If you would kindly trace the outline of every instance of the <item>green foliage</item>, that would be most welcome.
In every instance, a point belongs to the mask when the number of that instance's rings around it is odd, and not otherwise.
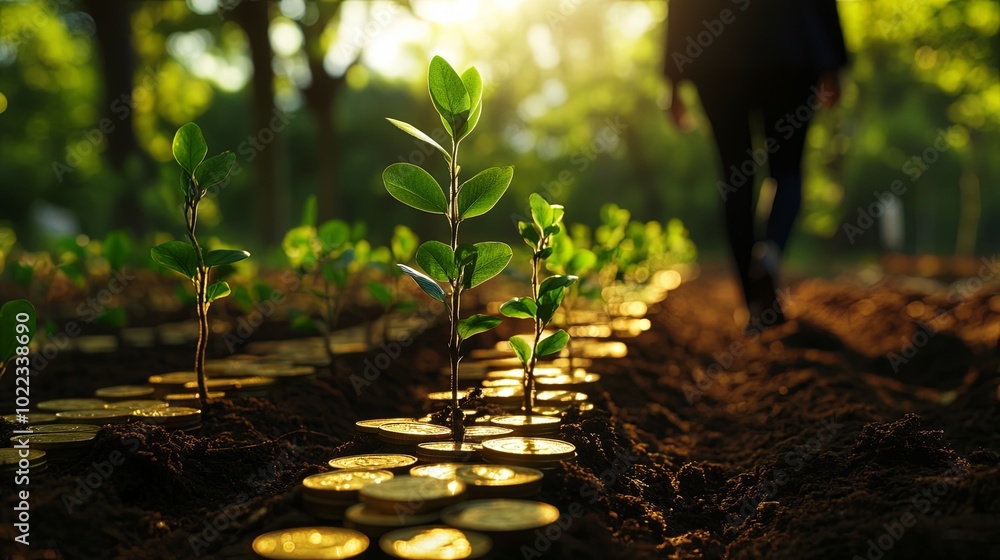
[[[430,174],[423,169],[415,165],[407,163],[397,163],[389,166],[383,173],[383,179],[386,189],[394,198],[416,209],[431,213],[448,214],[448,205],[443,190]]]

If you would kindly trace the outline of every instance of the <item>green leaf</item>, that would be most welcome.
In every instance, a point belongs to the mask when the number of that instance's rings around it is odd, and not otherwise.
[[[191,174],[187,172],[182,170],[180,173],[180,188],[183,195],[187,197],[189,193],[193,193],[194,192]]]
[[[553,214],[553,221],[552,219],[553,226],[557,225],[561,223],[563,219],[565,211],[563,205],[553,204],[549,206],[551,207]],[[557,229],[554,233],[558,233]]]
[[[476,247],[474,245],[466,244],[459,244],[455,254],[455,262],[457,267],[463,267],[474,262],[478,254]]]
[[[196,123],[190,122],[181,126],[177,131],[173,139],[172,150],[174,157],[181,167],[190,174],[194,174],[195,170],[207,155],[208,147],[201,130]]]
[[[305,226],[315,226],[317,218],[317,199],[316,195],[309,195],[306,200],[303,209],[302,219],[300,225]]]
[[[444,156],[447,162],[451,164],[451,155],[448,151],[432,138],[412,125],[402,121],[397,120],[390,118],[386,118],[389,122],[401,130],[414,137],[432,146],[441,152]]]
[[[387,307],[391,305],[393,301],[392,295],[388,288],[376,281],[369,281],[366,285],[369,294],[380,304],[384,307]]]
[[[534,255],[540,260],[544,260],[550,257],[553,253],[554,249],[551,247],[547,247],[544,249],[538,252]]]
[[[537,348],[537,352],[539,356],[549,355],[558,352],[564,348],[569,340],[569,334],[564,330],[560,329],[559,331],[539,341]]]
[[[482,171],[464,183],[458,193],[458,205],[459,215],[463,220],[484,214],[494,206],[508,188],[513,176],[513,166],[506,167],[493,167]]]
[[[526,365],[530,362],[532,355],[532,349],[530,344],[522,338],[517,336],[509,338],[509,343],[520,361]]]
[[[553,211],[551,205],[542,197],[536,193],[532,193],[529,197],[529,204],[533,220],[538,227],[542,231],[553,224]]]
[[[540,298],[537,314],[543,325],[547,325],[551,320],[562,301],[564,294],[564,290],[559,290],[554,292],[550,292],[550,295],[545,298]]]
[[[416,261],[428,276],[437,281],[448,282],[455,278],[456,274],[455,263],[455,256],[450,247],[442,242],[431,240],[420,245],[416,252]]]
[[[456,137],[456,126],[464,125],[472,108],[470,96],[461,78],[449,63],[439,56],[434,56],[428,68],[428,87],[431,99],[452,137]]]
[[[536,249],[540,241],[540,237],[537,230],[534,225],[519,221],[518,224],[518,230],[522,238],[529,247]]]
[[[346,222],[339,220],[329,220],[321,225],[318,230],[317,234],[322,253],[325,255],[342,248],[351,239],[351,228]]]
[[[383,173],[383,181],[388,192],[396,199],[416,209],[431,213],[446,214],[448,209],[447,202],[443,190],[433,177],[422,168],[408,163],[396,163],[387,167]]]
[[[314,227],[305,225],[290,229],[286,234],[282,242],[282,248],[289,260],[290,265],[294,267],[302,267],[308,269],[312,269],[315,265],[317,261],[317,251],[316,232]]]
[[[203,190],[220,183],[224,182],[228,177],[236,161],[236,156],[233,152],[225,151],[204,161],[196,168],[194,173],[198,186]]]
[[[396,225],[394,232],[390,242],[392,255],[398,261],[408,261],[412,259],[419,242],[419,238],[411,229],[404,225]]]
[[[466,274],[465,283],[467,288],[472,288],[492,278],[501,272],[510,261],[512,254],[510,247],[500,242],[483,242],[475,244],[477,256],[473,265],[471,274]]]
[[[112,270],[118,270],[124,267],[125,263],[132,251],[132,243],[130,235],[123,231],[117,230],[109,233],[106,237],[102,246],[104,256],[107,260],[109,265]]]
[[[219,266],[231,264],[242,261],[250,256],[249,252],[242,250],[211,250],[205,256],[205,265],[209,267]]]
[[[168,269],[178,273],[190,279],[194,279],[197,271],[198,262],[198,258],[194,248],[191,244],[181,241],[169,241],[151,249],[151,257],[158,264]]]
[[[217,300],[228,296],[231,292],[230,286],[224,281],[219,281],[208,286],[206,293],[206,302],[211,303]]]
[[[16,338],[26,334],[28,343],[33,339],[36,331],[36,322],[35,309],[29,301],[21,299],[6,302],[0,309],[0,328],[3,332],[0,336],[0,370],[16,353],[16,349],[23,345]],[[17,326],[23,323],[26,327],[26,332],[18,333]],[[26,321],[19,321],[17,316],[25,313],[27,317],[21,316]]]
[[[470,97],[472,108],[467,122],[463,125],[459,134],[459,139],[463,138],[469,134],[475,127],[481,115],[482,109],[482,101],[483,85],[481,77],[478,71],[475,67],[471,67],[461,74],[461,79]]]
[[[579,279],[575,276],[565,275],[555,275],[547,278],[539,285],[539,295],[540,297],[554,290],[564,288],[570,286]]]
[[[537,309],[537,305],[531,298],[515,297],[503,304],[500,309],[501,314],[507,317],[529,319],[535,318]]]
[[[342,261],[343,255],[337,258],[339,259],[323,261],[321,268],[321,274],[326,281],[342,288],[346,286],[349,278],[349,273],[347,269],[347,262]]]
[[[430,296],[435,299],[443,302],[445,297],[445,292],[434,280],[419,272],[405,265],[399,264],[398,267],[405,273],[412,278],[423,291]]]
[[[487,315],[473,315],[458,322],[458,334],[464,340],[469,338],[475,335],[492,329],[499,325],[502,321],[500,318]]]

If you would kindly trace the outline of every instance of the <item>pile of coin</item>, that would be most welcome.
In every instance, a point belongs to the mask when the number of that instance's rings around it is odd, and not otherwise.
[[[387,444],[399,447],[410,448],[414,447],[421,443],[447,440],[453,435],[449,428],[428,423],[416,422],[393,422],[380,424],[377,432],[380,439]]]
[[[68,410],[56,413],[58,423],[75,424],[90,424],[100,426],[102,425],[126,423],[129,419],[132,411],[120,408],[103,408],[99,409]]]
[[[383,535],[379,541],[380,549],[391,557],[406,560],[431,559],[450,559],[454,558],[471,559],[484,557],[492,548],[492,540],[487,536],[480,533],[443,526],[419,526],[399,529]]]
[[[128,409],[132,411],[143,409],[158,409],[167,408],[170,404],[167,402],[155,399],[135,399],[115,402],[105,405],[106,408],[113,408]]]
[[[511,415],[509,416],[497,416],[490,419],[491,424],[512,430],[513,435],[520,436],[549,436],[558,434],[561,423],[561,419],[555,416],[537,415]]]
[[[358,557],[368,549],[370,542],[368,537],[354,530],[335,527],[303,527],[274,531],[258,536],[252,543],[253,551],[261,557],[268,559],[315,559],[340,560]]]
[[[341,457],[329,461],[330,467],[341,470],[346,469],[379,470],[389,471],[395,474],[403,474],[417,463],[418,458],[405,454],[366,454]]]
[[[454,476],[466,484],[469,498],[521,498],[535,495],[541,490],[543,475],[541,471],[533,468],[496,464],[485,464],[464,466],[454,471]]]
[[[46,452],[38,449],[30,449],[0,448],[0,471],[7,479],[7,475],[20,470],[24,471],[26,466],[31,472],[40,472],[47,467]]]
[[[21,415],[11,414],[2,416],[4,419],[16,425],[21,424],[20,418],[22,417],[29,424],[33,425],[52,424],[58,422],[58,418],[54,414],[34,412],[29,412]]]
[[[200,406],[200,395],[196,392],[175,393],[164,395],[163,398],[166,404],[173,407],[184,407],[195,408]],[[214,399],[225,398],[226,392],[215,392],[209,391],[207,395],[209,399]]]
[[[470,465],[467,463],[432,463],[430,464],[416,466],[410,469],[409,474],[413,477],[426,477],[444,480],[448,480],[457,478],[456,472],[460,469]]]
[[[469,501],[449,507],[441,515],[443,521],[449,525],[461,529],[479,531],[489,534],[501,534],[515,536],[544,528],[556,522],[560,514],[558,508],[546,503],[528,500],[510,499],[484,499]]]
[[[486,440],[513,435],[513,430],[509,428],[500,426],[478,425],[467,427],[465,431],[465,441],[472,443],[481,443]]]
[[[169,407],[161,409],[141,409],[132,411],[132,416],[136,421],[147,424],[161,426],[169,430],[181,430],[188,432],[200,430],[202,426],[202,415],[200,409],[185,407]]]
[[[496,463],[540,469],[556,468],[561,461],[571,460],[576,457],[575,446],[569,443],[559,440],[535,437],[509,437],[490,440],[483,443],[482,455],[485,460]]]
[[[440,441],[436,442],[425,442],[417,445],[417,453],[420,459],[429,462],[451,461],[452,462],[471,462],[480,460],[481,445],[468,442],[458,443],[451,441]]]
[[[45,457],[52,460],[72,458],[82,455],[87,448],[91,446],[96,436],[96,432],[77,431],[79,432],[38,433],[29,435],[13,435],[11,444],[26,444],[30,450],[40,450],[46,453]]]
[[[359,491],[371,484],[383,483],[392,479],[394,475],[390,471],[378,470],[354,469],[342,469],[308,476],[303,481],[302,497],[304,509],[309,513],[319,518],[331,520],[341,520],[347,508],[358,502]]]
[[[104,400],[95,398],[83,398],[75,399],[72,398],[68,399],[57,399],[42,401],[36,404],[36,408],[40,411],[51,412],[55,413],[63,411],[95,409],[103,409],[107,403]]]
[[[395,514],[403,513],[412,514],[421,514],[438,510],[461,501],[465,499],[466,485],[457,479],[444,480],[426,477],[400,476],[362,487],[359,493],[361,501],[379,511]]]
[[[154,389],[155,396],[162,398],[164,395],[188,392],[184,390],[185,384],[193,381],[197,382],[197,374],[194,372],[188,372],[175,372],[153,375],[148,378],[148,382]]]
[[[406,512],[394,513],[386,513],[362,502],[348,507],[344,515],[344,526],[358,530],[371,537],[378,537],[395,529],[416,525],[422,525],[435,522],[439,517],[439,511],[417,514],[410,514]]]

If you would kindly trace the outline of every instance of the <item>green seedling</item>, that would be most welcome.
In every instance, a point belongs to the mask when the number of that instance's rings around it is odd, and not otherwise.
[[[36,325],[35,310],[31,303],[26,300],[21,299],[9,301],[0,308],[0,351],[0,380],[5,374],[8,362],[15,357],[15,367],[22,368],[26,371],[29,365],[27,352],[21,348],[26,348],[35,335]]]
[[[534,372],[538,357],[560,352],[566,345],[571,337],[563,328],[543,339],[543,331],[550,322],[564,299],[566,289],[576,282],[577,277],[569,275],[553,275],[541,281],[540,276],[542,265],[553,252],[551,245],[552,237],[561,231],[564,210],[561,205],[552,205],[539,195],[534,193],[528,198],[533,223],[518,222],[519,234],[532,251],[531,264],[531,297],[514,297],[502,305],[500,311],[507,317],[533,320],[533,336],[531,344],[517,335],[508,339],[524,370],[524,409],[526,414],[532,414],[534,405]]]
[[[373,299],[383,307],[383,314],[381,339],[388,342],[390,320],[393,313],[405,311],[415,307],[415,302],[403,299],[400,283],[404,275],[401,269],[390,263],[408,263],[414,258],[419,242],[418,236],[409,228],[403,225],[397,225],[394,231],[388,247],[381,247],[373,251],[371,259],[373,265],[385,275],[382,281],[372,280],[366,284],[366,288]]]
[[[194,286],[199,327],[199,335],[196,350],[195,363],[201,407],[205,407],[209,401],[205,381],[205,362],[209,334],[208,311],[213,302],[230,294],[232,290],[224,280],[211,283],[211,272],[214,267],[230,265],[250,257],[248,251],[224,249],[204,251],[196,236],[199,203],[206,194],[206,190],[227,180],[236,158],[234,153],[227,151],[207,159],[208,147],[200,128],[195,123],[186,123],[178,129],[173,139],[172,150],[175,159],[182,169],[180,176],[180,185],[184,198],[183,211],[188,241],[170,241],[152,248],[150,254],[156,263],[189,279]]]
[[[475,287],[499,274],[510,261],[512,254],[510,247],[501,242],[460,243],[459,226],[465,220],[485,214],[497,203],[512,181],[513,167],[492,167],[482,171],[463,183],[459,179],[460,168],[458,158],[460,143],[475,127],[481,115],[483,83],[478,72],[473,66],[460,75],[443,58],[435,56],[429,65],[428,87],[431,100],[451,141],[450,149],[445,149],[430,136],[409,124],[389,118],[393,125],[437,149],[442,155],[449,169],[448,187],[444,190],[425,169],[409,163],[398,163],[388,166],[383,173],[384,186],[394,198],[416,209],[446,217],[450,233],[450,242],[426,241],[417,248],[415,258],[423,273],[402,264],[398,265],[426,294],[447,306],[450,324],[448,344],[451,379],[451,419],[455,442],[464,440],[463,415],[459,407],[458,380],[462,341],[496,327],[502,319],[484,314],[461,318],[461,297],[464,291]],[[448,292],[438,283],[446,283]]]

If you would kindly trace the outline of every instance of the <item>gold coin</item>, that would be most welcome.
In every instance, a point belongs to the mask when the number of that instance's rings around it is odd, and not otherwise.
[[[145,409],[157,409],[166,408],[170,405],[164,401],[153,399],[136,399],[134,400],[127,400],[110,403],[105,406],[107,408],[117,408],[134,410]]]
[[[399,511],[396,506],[402,506],[407,512],[420,513],[439,508],[461,500],[466,492],[465,484],[455,479],[445,480],[423,477],[400,476],[379,483],[366,485],[360,491],[361,501],[388,513]]]
[[[392,439],[418,442],[433,439],[448,438],[451,434],[451,430],[445,427],[427,423],[415,422],[400,422],[396,423],[389,423],[380,425],[378,429],[380,436]]]
[[[284,378],[307,377],[315,374],[316,368],[311,365],[298,365],[294,366],[274,365],[262,366],[253,369],[254,376],[261,376],[273,378]]]
[[[397,513],[386,513],[373,508],[366,504],[359,503],[351,506],[346,509],[344,517],[348,523],[362,528],[375,527],[401,527],[431,523],[437,520],[439,516],[437,512],[415,515],[408,514],[404,511]]]
[[[80,423],[85,423],[101,425],[122,423],[128,420],[129,416],[129,411],[122,409],[102,409],[70,410],[56,413],[59,422],[71,424]]]
[[[588,396],[584,393],[580,392],[556,390],[539,391],[536,396],[536,401],[542,404],[562,403],[583,402],[588,400]]]
[[[27,460],[29,466],[34,466],[43,461],[46,455],[44,451],[37,449],[28,449],[0,448],[0,468],[18,467],[21,460]]]
[[[94,392],[95,397],[107,399],[135,399],[152,395],[155,391],[154,387],[133,385],[121,385],[119,386],[111,386],[98,389]]]
[[[487,426],[471,426],[466,428],[465,433],[466,440],[476,442],[481,442],[487,440],[511,435],[514,431],[510,428],[497,426]]]
[[[233,378],[213,378],[205,380],[205,386],[208,391],[214,389],[219,390],[226,390],[239,388],[240,384]],[[183,389],[190,390],[199,390],[199,385],[196,379],[194,380],[183,383]]]
[[[173,372],[157,375],[153,375],[148,378],[148,383],[155,385],[177,385],[182,386],[186,383],[193,381],[197,381],[197,374],[194,372]]]
[[[523,398],[524,392],[523,387],[517,385],[515,386],[493,387],[482,388],[482,395],[483,399],[490,402],[498,402],[515,401]]]
[[[482,557],[492,549],[492,541],[485,535],[479,533],[441,526],[422,526],[399,529],[388,533],[379,540],[380,547],[385,553],[395,558],[410,560],[469,559]]]
[[[441,480],[448,480],[457,478],[456,471],[469,465],[468,463],[433,463],[431,464],[417,466],[410,469],[410,476],[415,477],[420,477],[433,478]]]
[[[523,380],[524,376],[524,372],[523,368],[513,368],[515,369],[493,370],[487,372],[486,377],[489,379],[504,379]],[[558,376],[563,373],[563,369],[559,367],[535,367],[534,374],[536,380],[540,379],[543,377]]]
[[[103,409],[106,403],[104,400],[93,398],[82,398],[80,399],[56,399],[39,402],[36,407],[40,410],[56,412],[95,409]]]
[[[27,428],[35,434],[56,433],[72,433],[76,432],[85,433],[96,433],[100,428],[100,426],[88,424],[49,424],[45,425],[31,426]]]
[[[55,414],[31,412],[19,415],[13,414],[3,416],[4,419],[17,425],[20,424],[18,417],[26,418],[26,423],[34,425],[37,424],[50,424],[59,421]]]
[[[558,508],[545,503],[526,500],[496,499],[474,500],[452,506],[442,513],[442,521],[457,528],[488,532],[498,532],[531,530],[547,526],[557,521],[560,514]]]
[[[144,419],[171,418],[191,418],[201,415],[201,410],[187,407],[168,407],[160,409],[144,409],[135,411],[134,416]]]
[[[493,464],[465,466],[457,470],[455,476],[469,486],[513,486],[534,484],[542,480],[543,472],[531,468]]]
[[[181,407],[187,407],[192,408],[200,406],[200,395],[195,391],[194,393],[172,393],[163,396],[167,406],[158,408]],[[220,391],[206,393],[209,399],[215,399],[224,398],[227,393]]]
[[[275,531],[261,535],[254,539],[252,546],[254,552],[265,558],[282,560],[313,559],[334,560],[353,558],[365,552],[369,545],[369,538],[361,533],[353,530],[334,527],[304,527]]]
[[[490,422],[495,425],[502,427],[508,428],[520,433],[539,432],[553,432],[558,431],[562,419],[556,417],[537,415],[511,415],[491,418]]]
[[[344,469],[335,471],[320,473],[308,476],[302,481],[303,487],[316,493],[349,493],[356,492],[368,485],[381,483],[391,480],[394,476],[391,472],[382,470]]]
[[[481,445],[469,442],[465,442],[458,444],[451,441],[444,441],[442,442],[426,442],[418,444],[417,449],[419,456],[431,458],[437,458],[456,461],[471,461],[479,458],[479,453],[481,449]]]
[[[417,462],[417,458],[409,455],[401,454],[367,454],[363,455],[348,456],[335,459],[329,461],[330,468],[339,469],[391,470],[395,469],[402,469],[411,466]]]
[[[496,454],[509,456],[513,458],[522,460],[529,459],[552,460],[553,461],[575,457],[575,446],[566,442],[552,439],[531,437],[508,437],[484,441],[483,446],[484,450],[488,450]]]
[[[377,433],[380,426],[386,424],[404,422],[414,422],[414,418],[384,418],[382,419],[375,419],[361,420],[356,422],[356,429],[358,432],[369,433]]]
[[[15,439],[20,442],[27,441],[29,448],[45,450],[55,450],[82,447],[86,446],[95,439],[97,433],[51,433],[47,434],[24,435],[24,436],[17,435],[13,436],[11,440]]]

